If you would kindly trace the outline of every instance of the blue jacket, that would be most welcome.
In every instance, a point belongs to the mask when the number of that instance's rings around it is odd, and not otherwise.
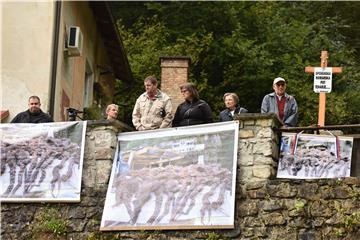
[[[279,119],[283,122],[285,126],[289,127],[293,127],[297,125],[298,117],[298,108],[297,103],[294,97],[285,93],[285,98],[286,98],[284,110],[284,119]],[[261,113],[276,113],[279,117],[278,104],[277,106],[276,95],[274,91],[273,93],[267,94],[263,99],[261,107]]]

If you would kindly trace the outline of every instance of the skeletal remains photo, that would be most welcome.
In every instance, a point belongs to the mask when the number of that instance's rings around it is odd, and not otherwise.
[[[81,149],[78,143],[72,142],[70,138],[58,136],[56,137],[51,134],[41,134],[38,136],[25,139],[19,136],[19,140],[12,139],[9,143],[6,138],[1,138],[1,173],[0,178],[2,183],[0,190],[2,201],[14,200],[39,199],[43,200],[45,199],[70,198],[77,197],[79,190],[77,184],[80,171],[81,153]]]
[[[194,217],[190,212],[195,206],[196,201],[198,200],[198,211],[201,223],[204,224],[210,220],[213,212],[220,211],[227,193],[231,195],[231,188],[232,174],[230,170],[223,168],[218,164],[213,164],[209,165],[190,165],[185,167],[169,165],[165,167],[150,168],[145,168],[133,171],[130,173],[121,173],[114,179],[113,186],[113,190],[115,194],[115,202],[113,208],[122,204],[125,206],[129,221],[132,225],[142,221],[147,224],[158,224],[167,216],[166,223],[175,223],[181,218],[183,222]],[[153,200],[153,211],[150,217],[139,221],[139,216],[145,204]]]
[[[353,141],[351,137],[337,137],[329,135],[320,135],[322,136],[302,134],[297,135],[293,134],[283,134],[281,141],[281,149],[277,176],[280,178],[296,178],[300,179],[313,178],[337,178],[350,176],[352,147]]]
[[[119,140],[117,153],[115,157],[104,208],[100,230],[153,229],[175,229],[184,228],[188,229],[205,228],[232,228],[234,223],[235,188],[237,147],[236,136],[238,125],[233,123],[222,124],[223,130],[215,124],[208,124],[206,129],[201,129],[194,133],[193,129],[184,131],[188,128],[180,129],[186,133],[183,137],[178,131],[174,134],[170,128],[166,135],[164,129],[160,137],[155,131],[145,134],[141,133],[124,134],[124,141]],[[232,126],[232,130],[226,129],[226,126]]]

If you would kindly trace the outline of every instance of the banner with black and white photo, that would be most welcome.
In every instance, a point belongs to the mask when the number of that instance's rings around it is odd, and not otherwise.
[[[78,121],[80,122],[60,122],[36,124],[0,124],[1,146],[1,151],[0,200],[3,202],[80,202],[81,182],[84,150],[86,127],[86,122]]]
[[[158,229],[195,229],[218,228],[234,228],[235,185],[237,160],[238,131],[239,122],[232,122],[218,123],[127,133],[120,133],[118,137],[118,146],[115,156],[100,228],[101,231]]]
[[[280,154],[277,177],[282,178],[308,179],[329,178],[337,178],[350,177],[353,137],[326,135],[320,135],[287,133],[283,133],[281,139]]]

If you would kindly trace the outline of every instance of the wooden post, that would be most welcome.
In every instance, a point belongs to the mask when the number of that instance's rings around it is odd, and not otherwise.
[[[326,93],[322,92],[320,92],[319,95],[319,104],[318,121],[318,125],[321,126],[325,126],[325,120],[326,100]],[[326,51],[322,51],[321,54],[321,64],[320,64],[322,68],[326,68],[328,63],[328,52]],[[332,67],[332,73],[335,74],[340,73],[342,72],[342,68],[340,67]],[[315,69],[314,67],[305,67],[305,72],[308,73],[314,73]]]

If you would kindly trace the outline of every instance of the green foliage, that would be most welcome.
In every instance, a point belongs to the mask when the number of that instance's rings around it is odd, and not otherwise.
[[[86,120],[98,120],[104,118],[102,115],[102,109],[95,105],[92,106],[84,109],[84,115],[83,119]]]
[[[100,238],[99,234],[93,232],[91,233],[88,235],[87,234],[86,240],[95,240],[100,239]]]
[[[343,214],[344,212],[345,211],[340,202],[336,201],[334,201],[334,209],[335,209],[337,213],[339,213]]]
[[[105,234],[102,232],[92,232],[86,236],[86,240],[110,240],[123,239],[120,233],[109,233],[109,232]]]
[[[346,233],[344,228],[334,228],[333,231],[335,236],[340,238],[341,237],[347,236],[346,235]]]
[[[271,200],[271,197],[269,193],[266,193],[264,197],[264,199],[268,201]]]
[[[189,80],[197,85],[201,98],[207,101],[212,108],[215,120],[224,106],[222,99],[224,92],[236,92],[240,97],[240,105],[252,112],[259,112],[263,96],[272,91],[272,81],[276,76],[281,76],[288,80],[288,93],[295,96],[299,106],[299,125],[305,126],[317,123],[318,105],[318,94],[313,92],[313,75],[303,72],[306,66],[320,66],[320,54],[322,50],[329,50],[329,66],[339,66],[344,68],[343,73],[333,76],[333,92],[327,95],[326,124],[347,124],[360,122],[359,98],[360,82],[359,55],[360,47],[359,43],[360,34],[355,34],[357,41],[352,38],[351,27],[360,27],[360,25],[348,11],[360,10],[360,3],[343,4],[330,2],[208,2],[113,2],[112,6],[125,47],[135,81],[132,87],[118,81],[116,88],[118,93],[115,100],[125,104],[126,122],[130,124],[132,108],[137,97],[144,91],[143,80],[147,75],[155,75],[160,78],[159,56],[187,56],[191,58]]]
[[[359,201],[360,199],[360,189],[358,187],[354,186],[353,186],[348,190],[349,192],[349,196],[351,196],[351,198],[355,201]]]
[[[345,228],[349,231],[353,231],[360,228],[360,211],[359,211],[352,213],[352,214],[345,217],[344,222]]]
[[[303,210],[305,206],[305,203],[304,202],[300,200],[296,200],[295,202],[295,206],[294,206],[297,212],[299,212]]]
[[[206,234],[206,240],[220,240],[225,239],[221,234],[214,232],[210,232]]]
[[[352,233],[356,233],[360,228],[360,211],[356,211],[350,215],[344,215],[344,217],[342,221],[341,222],[341,227],[335,228],[333,230],[334,235],[339,238],[346,238],[346,240],[349,235],[350,237]],[[348,239],[352,239],[351,237]]]
[[[68,226],[69,225],[69,221],[64,219],[63,218],[61,214],[58,210],[53,208],[47,207],[37,213],[31,226],[30,229],[33,239],[38,239],[45,234],[51,234],[54,238],[59,239],[61,239],[66,235]]]

